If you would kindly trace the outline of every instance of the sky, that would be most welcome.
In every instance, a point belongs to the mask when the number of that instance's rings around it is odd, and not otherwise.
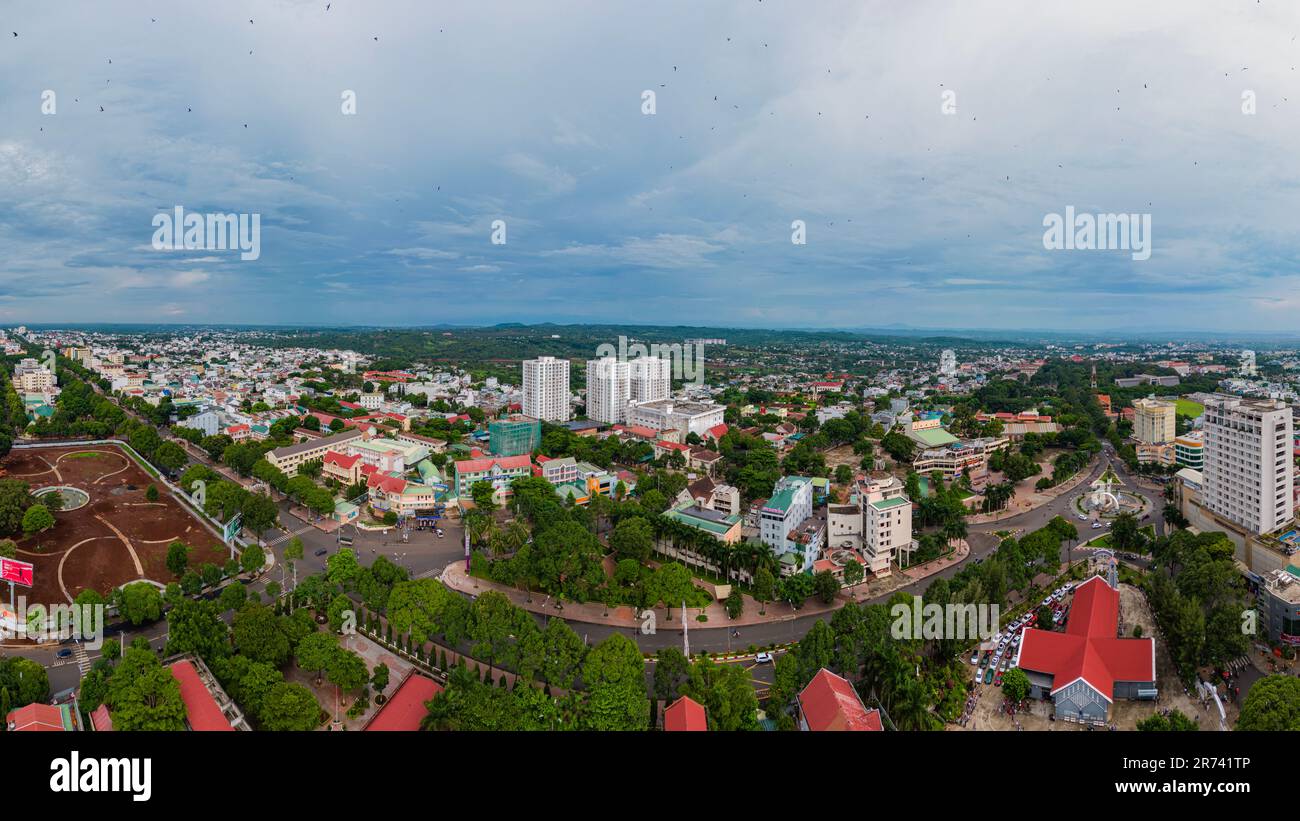
[[[593,322],[769,327],[1294,331],[1300,300],[1300,151],[1300,5],[1287,2],[841,2],[837,0],[446,2],[264,0],[260,2],[11,3],[0,8],[0,323],[115,322],[397,325]],[[1075,212],[1149,214],[1151,258],[1135,261],[1127,250],[1045,249],[1045,216]],[[259,215],[261,255],[247,261],[231,250],[153,248],[155,215],[186,212]],[[806,243],[792,243],[794,221],[803,221]],[[496,220],[505,223],[505,243],[492,242]]]

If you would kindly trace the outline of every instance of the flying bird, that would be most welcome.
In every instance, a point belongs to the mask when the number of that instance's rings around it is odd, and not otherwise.
[[[104,112],[104,110],[103,106],[99,106],[99,110],[100,112]]]

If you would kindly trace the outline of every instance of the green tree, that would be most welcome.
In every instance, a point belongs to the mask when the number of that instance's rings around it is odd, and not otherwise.
[[[271,688],[264,699],[262,712],[263,718],[261,723],[263,728],[270,731],[303,731],[315,729],[320,723],[321,708],[311,691],[299,683],[282,682]]]
[[[840,589],[840,584],[831,570],[823,570],[813,576],[813,589],[818,598],[825,604],[831,604]]]
[[[131,647],[126,652],[108,680],[104,701],[108,704],[114,729],[120,731],[180,731],[185,729],[186,711],[181,697],[179,683],[170,670],[161,665],[155,653],[149,650]]]
[[[583,681],[587,691],[587,699],[582,712],[583,725],[587,729],[600,731],[619,730],[646,730],[649,723],[650,706],[645,687],[643,658],[637,645],[625,636],[615,632],[594,647],[587,656],[582,668]]]
[[[1002,682],[1003,692],[1012,702],[1020,702],[1028,696],[1031,686],[1028,676],[1019,667],[1013,667],[1003,674]]]
[[[270,609],[258,603],[250,601],[233,618],[233,635],[235,648],[242,654],[254,660],[269,663],[276,667],[282,666],[290,655],[290,642],[274,612]]]
[[[155,621],[161,617],[162,597],[160,592],[152,583],[141,581],[126,585],[120,590],[119,613],[132,625],[139,625]]]
[[[43,504],[33,504],[24,514],[22,520],[22,530],[28,536],[48,529],[55,524],[54,518],[47,507]]]
[[[168,549],[166,560],[166,566],[171,573],[178,578],[184,575],[188,565],[189,555],[189,548],[182,542],[178,540],[170,543]]]
[[[1244,701],[1236,727],[1240,731],[1300,731],[1300,679],[1286,675],[1269,675],[1255,682]]]

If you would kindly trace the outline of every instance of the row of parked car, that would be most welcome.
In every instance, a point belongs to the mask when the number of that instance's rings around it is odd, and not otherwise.
[[[1026,628],[1039,627],[1037,611],[1031,611],[1008,624],[1004,632],[1000,632],[991,639],[997,646],[981,654],[977,646],[969,660],[970,664],[977,665],[976,681],[1000,687],[1003,674],[1012,667]],[[1068,582],[1043,599],[1042,605],[1051,607],[1053,612],[1053,624],[1042,628],[1047,629],[1063,622],[1068,613],[1065,597],[1073,590],[1074,582]]]

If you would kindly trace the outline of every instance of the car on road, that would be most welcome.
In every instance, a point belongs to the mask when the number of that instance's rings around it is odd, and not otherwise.
[[[326,555],[328,551],[324,547],[315,551],[314,556],[320,557]]]
[[[1087,515],[1082,514],[1078,514],[1077,518],[1082,521],[1086,521],[1088,519]]]
[[[56,657],[62,659],[72,657],[73,651],[67,648],[62,648],[56,652]]]
[[[1091,526],[1091,529],[1100,529],[1104,526],[1101,523],[1097,522],[1093,522]]]
[[[773,661],[773,656],[767,652],[760,652],[755,657],[755,662],[759,664],[770,663]]]

